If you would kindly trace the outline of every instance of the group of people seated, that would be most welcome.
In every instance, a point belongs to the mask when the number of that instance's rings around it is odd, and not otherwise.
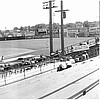
[[[19,57],[17,61],[13,61],[8,63],[0,64],[0,72],[2,72],[2,74],[0,76],[2,76],[2,79],[4,76],[8,77],[6,76],[10,76],[14,73],[16,75],[18,74],[16,73],[21,73],[32,69],[33,67],[35,69],[40,67],[40,65],[43,66],[41,65],[45,64],[40,62],[44,62],[45,58],[45,56],[41,55],[35,58],[30,58],[24,59],[20,58]]]
[[[68,68],[72,67],[72,66],[75,62],[75,61],[70,55],[68,58],[67,56],[65,60],[64,60],[66,64],[66,66],[65,66],[61,64],[57,67],[57,72],[60,71],[61,71]]]
[[[88,55],[87,51],[85,51],[80,55],[81,56],[77,55],[73,58],[70,56],[66,57],[65,61],[66,65],[67,66],[63,66],[61,63],[57,68],[57,71],[61,71],[65,69],[67,69],[71,67],[72,67],[72,65],[78,62],[81,62],[89,59],[89,55]]]
[[[25,69],[32,69],[34,67],[35,68],[40,67],[40,64],[42,67],[43,63],[44,65],[48,58],[49,57],[47,57],[42,54],[41,56],[40,54],[40,56],[36,58],[26,59],[27,60],[22,59],[20,63],[15,64],[11,65],[9,63],[8,67],[6,64],[4,67],[0,67],[3,69],[1,70],[7,71],[11,71],[9,70],[16,68],[14,69],[20,68],[24,68],[26,65],[27,68]],[[82,56],[77,55],[73,58],[72,56],[65,56],[64,58],[61,56],[60,56],[59,52],[56,52],[56,56],[54,55],[52,56],[53,58],[50,58],[49,61],[54,59],[55,58],[59,57],[57,58],[60,58],[55,60],[65,61],[66,63],[66,67],[62,66],[64,65],[59,65],[59,68],[58,66],[57,71],[68,68],[72,67],[72,64],[82,61],[89,59],[89,56],[87,51],[85,51],[80,55]]]
[[[0,70],[1,72],[5,72],[6,70],[6,72],[11,70],[22,69],[23,68],[28,69],[32,69],[34,67],[38,66],[39,62],[40,62],[44,60],[44,57],[41,57],[40,55],[40,57],[36,59],[35,58],[27,59],[29,58],[26,59],[18,58],[18,60],[10,62],[0,64]]]
[[[76,63],[79,62],[84,61],[89,59],[89,53],[88,55],[87,51],[84,51],[80,56],[76,55],[75,57],[75,61]]]

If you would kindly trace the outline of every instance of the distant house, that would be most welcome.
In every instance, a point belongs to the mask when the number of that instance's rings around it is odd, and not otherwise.
[[[86,27],[81,27],[79,28],[78,29],[78,33],[79,31],[78,37],[87,37],[88,35],[88,31]]]
[[[78,29],[79,28],[83,27],[83,23],[81,22],[76,22],[75,25]]]
[[[67,33],[69,37],[77,37],[77,36],[79,33],[77,28],[67,28],[67,32],[69,33]]]
[[[34,38],[35,35],[35,31],[28,31],[30,32],[25,32],[25,38]]]
[[[13,34],[13,37],[17,37],[17,33],[19,32],[12,30],[11,29],[10,34]]]
[[[1,34],[0,32],[0,38],[4,37],[3,36],[2,32]]]
[[[46,28],[38,28],[36,31],[37,34],[35,35],[41,35],[39,36],[46,35],[48,33]]]
[[[9,37],[7,36],[11,33],[9,32],[4,32],[4,36],[7,37]]]
[[[2,31],[0,31],[0,41],[5,40],[4,37],[4,32]]]
[[[89,30],[89,35],[92,36],[96,36],[100,35],[100,28],[98,27],[90,27]]]
[[[95,22],[89,22],[89,27],[99,27],[99,22],[97,21],[93,21]]]

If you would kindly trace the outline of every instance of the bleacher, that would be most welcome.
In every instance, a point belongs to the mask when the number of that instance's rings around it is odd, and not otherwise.
[[[86,41],[83,41],[77,44],[74,44],[65,48],[65,51],[66,55],[70,55],[73,56],[74,59],[75,55],[80,55],[85,51],[87,51],[89,55],[90,58],[94,57],[99,55],[100,51],[99,47],[100,49],[100,44],[99,43],[100,37],[98,38],[99,37],[91,39],[90,39]]]

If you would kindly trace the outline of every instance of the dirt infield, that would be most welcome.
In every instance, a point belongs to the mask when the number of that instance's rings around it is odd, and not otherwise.
[[[14,57],[20,55],[32,52],[35,50],[24,49],[16,48],[0,48],[0,57],[3,56],[6,58]]]
[[[27,53],[31,53],[30,52],[33,54],[37,55],[41,54],[48,55],[49,53],[49,44],[50,46],[49,41],[49,39],[29,39],[25,40],[18,40],[4,41],[0,41],[0,56],[9,56],[9,58],[12,54],[12,56],[17,55],[15,56]],[[92,38],[65,38],[65,47],[66,47],[73,44],[78,43],[82,41],[84,41]],[[62,40],[59,38],[54,38],[53,41],[54,41],[53,46],[54,44],[54,51],[58,49],[60,49],[61,45],[60,41]]]

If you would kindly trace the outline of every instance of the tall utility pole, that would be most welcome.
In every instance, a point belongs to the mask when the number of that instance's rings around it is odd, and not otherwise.
[[[100,28],[100,1],[99,1],[99,28]],[[100,30],[100,29],[99,29]],[[99,34],[100,34],[100,33]]]
[[[64,35],[63,22],[63,18],[65,18],[64,13],[65,15],[65,11],[70,11],[67,9],[68,10],[63,10],[63,1],[61,0],[61,10],[55,11],[56,12],[61,12],[61,45],[62,55],[64,55]]]
[[[56,8],[57,6],[54,6],[54,5],[52,6],[52,2],[54,2],[53,0],[52,1],[50,0],[49,2],[43,2],[43,4],[46,4],[46,7],[43,8],[43,9],[49,9],[49,34],[50,34],[50,56],[53,53],[53,33],[52,33],[52,8]],[[49,5],[48,4],[49,3]],[[48,7],[49,6],[49,7]]]
[[[52,7],[51,9],[52,5],[52,1],[49,1],[49,10],[50,8],[49,12],[50,10],[49,14],[50,12],[49,16],[50,15],[49,19],[50,17],[49,27],[50,39],[50,56],[52,52],[53,54],[53,39],[52,26]]]
[[[64,55],[64,36],[63,23],[63,1],[61,0],[61,45],[62,55]]]

